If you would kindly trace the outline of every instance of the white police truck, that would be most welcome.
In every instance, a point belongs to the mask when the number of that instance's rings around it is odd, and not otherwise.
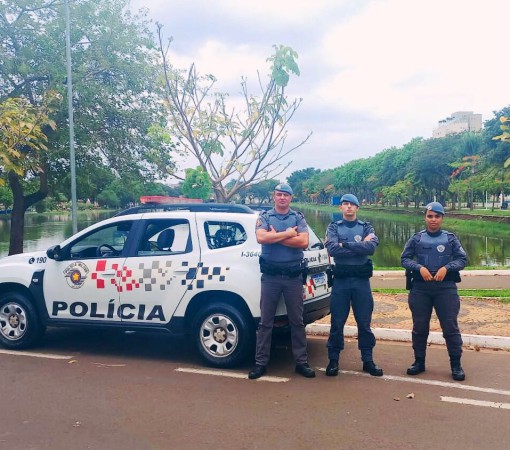
[[[260,274],[259,267],[260,245],[256,242],[255,229],[258,213],[243,205],[194,203],[196,204],[144,205],[126,210],[116,216],[93,225],[46,251],[20,254],[0,259],[0,344],[9,349],[23,349],[36,345],[42,338],[47,326],[80,326],[111,327],[133,331],[159,331],[190,335],[205,363],[218,367],[231,367],[237,365],[253,351],[256,326],[260,318]],[[304,255],[308,266],[303,288],[304,316],[305,323],[310,323],[329,314],[330,289],[327,282],[328,255],[321,241],[310,228],[310,244]],[[287,318],[283,298],[278,309],[276,323],[284,326]]]

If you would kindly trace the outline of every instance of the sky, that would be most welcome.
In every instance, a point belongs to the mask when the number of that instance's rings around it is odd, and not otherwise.
[[[288,126],[288,145],[300,143],[312,131],[309,141],[287,157],[293,163],[282,176],[287,176],[294,171],[310,167],[325,169],[337,167],[355,159],[370,157],[388,148],[402,146],[415,137],[430,138],[439,121],[458,111],[471,111],[482,115],[483,121],[493,118],[493,112],[510,105],[508,50],[509,40],[507,31],[510,24],[510,1],[503,0],[298,0],[131,0],[130,9],[148,8],[150,18],[162,24],[165,36],[174,38],[169,51],[174,66],[185,69],[193,62],[201,74],[212,73],[218,80],[217,89],[234,96],[240,93],[241,78],[246,77],[252,92],[257,93],[257,72],[269,74],[269,64],[265,61],[273,52],[273,45],[288,45],[298,53],[299,77],[292,77],[287,88],[288,99],[302,98],[302,103]]]

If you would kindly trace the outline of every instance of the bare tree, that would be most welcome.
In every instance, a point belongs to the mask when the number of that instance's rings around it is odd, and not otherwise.
[[[199,165],[210,175],[216,200],[226,202],[243,187],[271,178],[277,178],[289,165],[291,161],[285,162],[285,157],[305,143],[312,133],[296,145],[286,146],[287,134],[286,127],[303,100],[298,98],[288,103],[285,90],[290,78],[290,74],[299,75],[299,69],[295,60],[299,56],[292,48],[280,45],[274,47],[275,53],[266,60],[271,64],[271,72],[266,83],[258,73],[259,96],[248,93],[247,79],[242,78],[241,83],[243,102],[242,111],[227,107],[228,94],[215,92],[213,88],[217,80],[213,75],[201,76],[193,63],[187,71],[175,69],[170,62],[168,54],[171,38],[165,46],[162,34],[162,26],[158,24],[159,45],[163,62],[167,105],[172,132],[189,154],[196,158]]]

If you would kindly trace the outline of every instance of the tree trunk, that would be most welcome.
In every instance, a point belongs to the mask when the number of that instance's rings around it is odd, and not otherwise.
[[[10,242],[8,255],[23,253],[24,233],[24,219],[26,210],[37,202],[45,198],[48,192],[47,175],[45,171],[41,171],[38,175],[40,180],[39,191],[25,196],[23,192],[23,187],[19,175],[12,171],[8,173],[9,184],[13,194],[13,205],[11,218]]]

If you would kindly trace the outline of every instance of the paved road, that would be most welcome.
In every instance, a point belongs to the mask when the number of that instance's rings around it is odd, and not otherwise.
[[[322,371],[327,362],[324,337],[309,338],[310,363],[320,370],[316,379],[305,379],[294,374],[288,340],[281,338],[276,340],[268,376],[256,381],[246,379],[248,366],[232,371],[209,371],[202,366],[185,342],[161,336],[72,330],[49,330],[46,343],[32,355],[0,353],[1,404],[0,413],[0,448],[17,449],[234,449],[328,449],[391,448],[420,449],[479,448],[506,449],[510,440],[510,352],[467,351],[463,360],[468,379],[462,383],[451,381],[445,347],[430,347],[427,373],[415,378],[404,375],[412,353],[409,344],[380,342],[375,349],[376,362],[385,369],[385,378],[374,378],[360,372],[361,365],[355,339],[349,341],[341,359],[342,372],[338,378],[325,377]]]

